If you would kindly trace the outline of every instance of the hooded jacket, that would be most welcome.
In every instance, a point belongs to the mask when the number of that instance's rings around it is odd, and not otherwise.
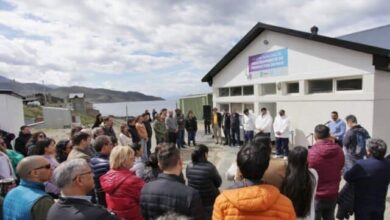
[[[19,132],[19,136],[16,138],[15,143],[14,149],[18,152],[22,154],[23,156],[27,156],[27,146],[26,146],[28,142],[32,135],[30,134],[25,134],[21,132]]]
[[[290,200],[279,192],[279,190],[273,186],[269,185],[256,185],[237,189],[226,190],[218,196],[214,205],[213,214],[213,220],[225,219],[226,220],[240,219],[253,220],[263,219],[264,220],[281,219],[283,220],[296,219],[294,208]]]
[[[106,192],[106,196],[107,208],[113,212],[119,217],[128,220],[143,220],[141,213],[140,206],[140,193],[142,188],[144,184],[144,181],[138,177],[131,171],[124,169],[114,170],[112,169],[104,175],[100,177],[100,182],[102,189]]]
[[[332,200],[337,198],[340,180],[341,180],[341,171],[344,165],[344,155],[342,150],[339,145],[329,140],[318,140],[312,147],[309,151],[308,158],[309,167],[315,169],[317,172],[319,177],[316,195],[316,199],[327,199]]]

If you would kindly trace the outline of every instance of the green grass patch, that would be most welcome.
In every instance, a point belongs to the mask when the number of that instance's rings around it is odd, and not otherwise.
[[[39,116],[43,117],[43,115],[42,108],[40,107],[33,107],[29,106],[25,106],[23,107],[24,113],[24,117],[30,119],[34,119]]]

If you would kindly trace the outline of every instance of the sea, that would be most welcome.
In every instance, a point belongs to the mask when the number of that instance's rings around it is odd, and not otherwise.
[[[128,102],[106,103],[97,103],[93,104],[93,108],[99,110],[103,116],[112,115],[116,117],[137,116],[143,113],[148,110],[151,114],[154,108],[158,113],[162,108],[166,108],[169,110],[173,110],[177,108],[177,100],[163,100],[161,101],[144,101]]]

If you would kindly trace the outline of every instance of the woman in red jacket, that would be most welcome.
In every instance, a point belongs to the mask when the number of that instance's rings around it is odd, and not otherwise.
[[[106,193],[107,208],[121,218],[127,220],[142,220],[142,218],[139,202],[140,196],[140,192],[144,184],[144,181],[138,177],[133,172],[129,170],[133,165],[135,157],[133,150],[127,146],[117,146],[111,151],[110,158],[110,170],[104,175],[100,177],[100,181],[102,188]]]

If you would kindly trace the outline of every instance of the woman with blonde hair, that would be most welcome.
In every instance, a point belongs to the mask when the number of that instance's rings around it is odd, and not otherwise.
[[[120,127],[119,142],[120,145],[125,146],[131,146],[132,142],[131,136],[129,131],[128,128],[127,124],[123,123],[122,123]]]
[[[135,158],[135,154],[131,147],[125,146],[118,146],[112,149],[109,160],[110,164],[110,170],[104,175],[100,177],[101,186],[106,195],[107,208],[116,214],[119,218],[127,220],[133,219],[138,220],[142,220],[143,218],[141,214],[140,205],[139,203],[141,190],[144,184],[143,180],[135,175],[130,169],[133,166]]]

